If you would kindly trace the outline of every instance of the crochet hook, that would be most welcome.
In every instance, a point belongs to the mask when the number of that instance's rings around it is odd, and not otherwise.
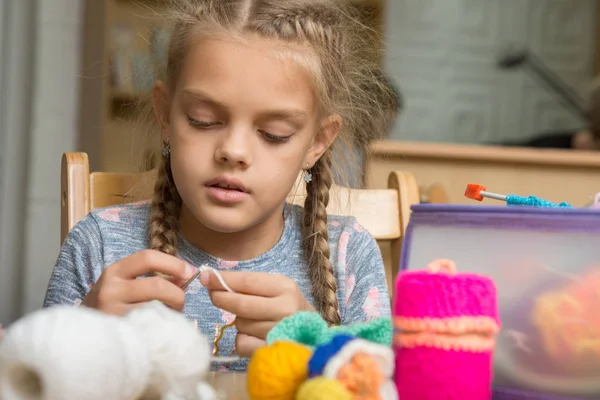
[[[190,284],[196,279],[197,279],[200,274],[202,273],[202,269],[197,269],[199,270],[181,286],[181,289],[185,291]]]
[[[551,202],[534,196],[525,197],[512,194],[507,195],[503,195],[486,191],[486,187],[476,184],[468,184],[464,194],[468,198],[478,201],[481,201],[485,198],[490,198],[506,202],[509,206],[530,206],[548,208],[573,208],[570,204],[564,202],[557,204]]]

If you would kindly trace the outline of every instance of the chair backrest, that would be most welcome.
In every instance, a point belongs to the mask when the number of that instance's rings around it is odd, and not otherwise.
[[[419,192],[414,178],[410,173],[392,172],[389,177],[388,189],[350,189],[338,186],[332,187],[328,209],[329,214],[354,216],[378,242],[382,250],[387,277],[390,288],[398,270],[402,240],[410,214],[410,206],[419,202]],[[156,171],[141,173],[118,173],[90,172],[87,153],[65,153],[62,158],[61,175],[61,245],[71,228],[92,210],[97,208],[151,199]],[[288,202],[302,205],[305,197],[304,185],[298,184],[289,196]]]

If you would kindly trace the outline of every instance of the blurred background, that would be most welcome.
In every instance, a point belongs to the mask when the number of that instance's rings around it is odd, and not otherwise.
[[[0,205],[0,321],[6,325],[18,317],[41,306],[48,280],[60,247],[60,164],[63,151],[86,151],[93,171],[129,172],[137,168],[138,156],[130,150],[138,132],[129,120],[137,101],[147,96],[158,71],[153,67],[165,58],[170,32],[161,19],[164,2],[155,0],[0,0],[0,182],[2,197]],[[576,148],[574,135],[589,129],[590,99],[594,89],[594,79],[600,69],[600,7],[596,0],[350,0],[364,11],[365,21],[381,33],[377,45],[385,50],[381,63],[404,101],[398,120],[388,134],[389,142],[443,145],[479,145],[537,147],[536,139],[549,137],[545,147]],[[146,159],[144,168],[152,168],[153,159]],[[450,154],[458,147],[444,147]]]

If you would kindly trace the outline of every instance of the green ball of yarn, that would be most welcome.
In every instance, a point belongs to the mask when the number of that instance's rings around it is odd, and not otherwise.
[[[348,325],[333,327],[328,330],[322,340],[325,343],[331,341],[332,338],[341,333],[345,333],[370,342],[386,346],[391,346],[393,341],[393,324],[390,318],[385,318],[377,318],[367,322],[360,322]]]
[[[266,340],[266,344],[269,345],[277,341],[291,341],[303,344],[311,348],[330,342],[332,338],[341,333],[345,333],[370,342],[386,346],[391,346],[393,339],[393,324],[391,318],[378,318],[365,322],[359,322],[348,325],[329,327],[326,321],[316,312],[303,311],[294,314],[281,320],[268,334]]]
[[[281,320],[276,326],[271,329],[266,339],[266,344],[269,345],[275,342],[284,340],[297,342],[310,347],[314,347],[320,344],[321,338],[327,334],[328,328],[327,322],[317,313],[304,311],[294,314]]]

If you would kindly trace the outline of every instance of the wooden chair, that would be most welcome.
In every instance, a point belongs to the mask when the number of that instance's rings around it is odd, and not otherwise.
[[[444,204],[449,203],[449,197],[447,192],[445,188],[441,183],[435,183],[429,186],[420,186],[420,203],[431,203]]]
[[[378,242],[382,250],[389,287],[391,288],[399,267],[402,242],[410,214],[410,206],[419,202],[419,190],[414,178],[410,173],[392,172],[389,176],[388,189],[371,189],[367,190],[349,189],[338,186],[332,188],[328,210],[329,214],[346,215],[353,215]],[[156,171],[141,173],[120,173],[90,172],[87,153],[65,153],[62,158],[61,175],[61,243],[63,242],[70,229],[93,209],[150,199],[152,194]],[[288,201],[295,204],[303,204],[305,194],[303,189],[304,185],[298,184],[289,196]]]

